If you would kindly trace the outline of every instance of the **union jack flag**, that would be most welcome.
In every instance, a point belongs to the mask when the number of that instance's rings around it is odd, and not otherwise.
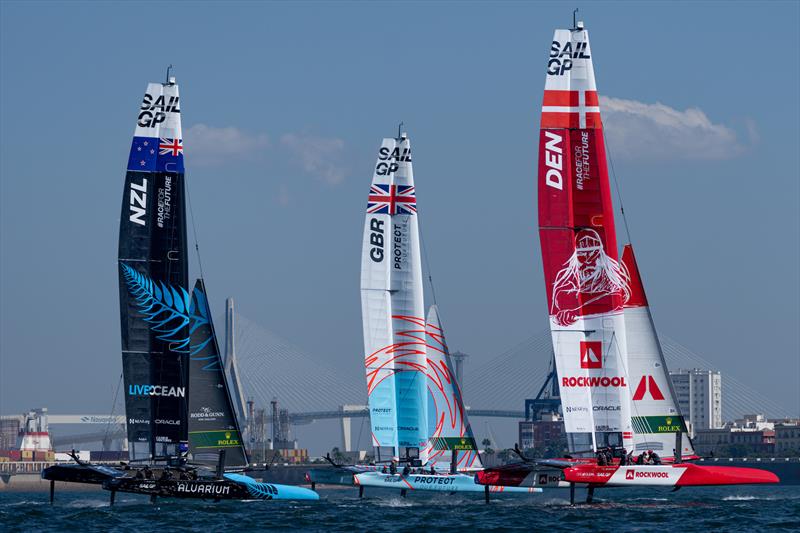
[[[387,214],[392,215],[399,214],[412,215],[417,213],[416,205],[415,190],[414,186],[379,184],[371,185],[368,201],[367,213]]]
[[[159,154],[164,155],[169,154],[175,157],[183,153],[182,139],[176,139],[160,138],[159,149]]]

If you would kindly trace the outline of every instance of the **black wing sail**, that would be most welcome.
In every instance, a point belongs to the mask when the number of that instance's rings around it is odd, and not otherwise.
[[[119,279],[122,351],[129,450],[132,459],[174,454],[180,442],[187,440],[186,396],[188,392],[189,310],[187,245],[185,211],[183,153],[178,88],[174,83],[150,83],[140,108],[129,158],[123,194],[119,240]]]
[[[189,450],[195,463],[217,464],[220,450],[225,450],[225,465],[229,467],[247,466],[248,462],[245,449],[222,364],[219,347],[208,304],[203,280],[197,280],[192,297],[192,311],[189,404]]]

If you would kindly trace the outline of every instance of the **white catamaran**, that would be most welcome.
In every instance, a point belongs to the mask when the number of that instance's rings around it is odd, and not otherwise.
[[[377,462],[406,463],[405,472],[395,473],[390,469],[354,472],[354,481],[362,490],[365,486],[413,490],[485,492],[485,487],[476,484],[473,473],[481,468],[477,445],[467,418],[459,385],[455,377],[437,307],[433,305],[425,318],[418,220],[410,143],[407,134],[401,133],[398,138],[385,138],[379,150],[368,199],[362,249],[361,288],[366,370],[372,440]],[[497,492],[536,492],[528,488],[511,489],[492,487]]]

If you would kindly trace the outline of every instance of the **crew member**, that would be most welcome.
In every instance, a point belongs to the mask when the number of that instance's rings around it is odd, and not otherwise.
[[[390,473],[393,475],[397,474],[397,465],[395,460],[393,459],[390,464]]]
[[[660,457],[658,454],[651,450],[650,452],[649,450],[651,464],[658,465],[662,464],[661,461]]]
[[[387,467],[385,464],[382,468],[381,472],[384,474],[387,474],[388,470],[387,471]]]
[[[411,474],[411,468],[409,464],[407,463],[406,463],[403,469],[402,474],[403,476],[407,476]]]
[[[619,464],[620,466],[624,466],[628,465],[628,457],[627,452],[625,448],[622,449],[622,454],[620,458]]]
[[[597,465],[600,466],[605,466],[608,464],[605,452],[602,449],[597,451],[596,455],[597,461]]]
[[[430,473],[431,475],[435,475],[436,473],[436,471],[433,465],[434,464],[431,464],[430,469]]]

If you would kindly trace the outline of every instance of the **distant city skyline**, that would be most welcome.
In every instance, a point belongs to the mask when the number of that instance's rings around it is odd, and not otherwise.
[[[225,296],[234,296],[243,314],[342,372],[364,380],[358,268],[362,223],[372,166],[382,137],[393,136],[402,120],[413,145],[420,226],[449,345],[472,354],[466,374],[547,327],[547,309],[536,224],[535,167],[539,112],[552,30],[570,25],[574,6],[590,32],[610,155],[657,328],[704,358],[717,369],[800,416],[800,153],[800,67],[790,58],[800,44],[797,24],[777,25],[800,18],[797,2],[751,3],[587,3],[313,3],[184,2],[151,4],[74,2],[2,2],[0,16],[0,414],[16,414],[41,405],[62,413],[106,412],[121,370],[116,261],[119,204],[136,111],[147,82],[162,80],[170,63],[180,84],[187,174],[192,212],[214,316],[222,316]],[[201,275],[195,257],[191,275]]]

